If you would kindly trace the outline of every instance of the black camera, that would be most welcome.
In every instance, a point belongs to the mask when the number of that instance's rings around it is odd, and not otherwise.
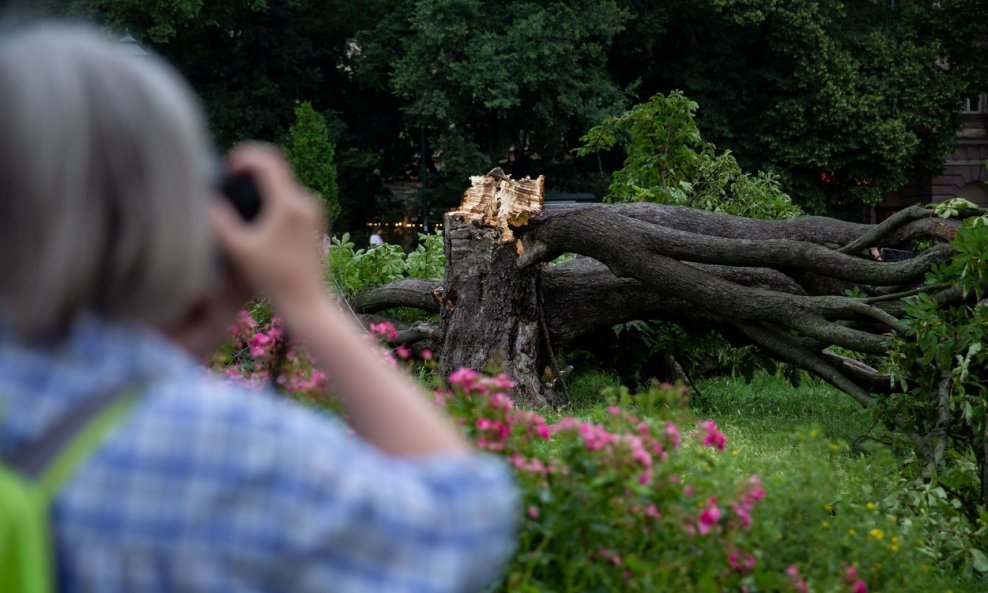
[[[232,174],[219,161],[215,169],[215,178],[214,182],[217,189],[235,208],[243,219],[248,222],[253,221],[259,214],[261,207],[261,200],[255,180],[248,174]]]

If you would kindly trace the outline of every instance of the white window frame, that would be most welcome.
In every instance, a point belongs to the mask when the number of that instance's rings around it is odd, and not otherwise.
[[[965,98],[961,113],[968,115],[973,115],[977,114],[988,113],[988,93],[979,93]],[[972,105],[972,99],[977,99],[977,105]]]

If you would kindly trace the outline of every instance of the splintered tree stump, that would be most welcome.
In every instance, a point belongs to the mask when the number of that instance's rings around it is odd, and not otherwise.
[[[459,367],[508,373],[517,384],[513,395],[521,401],[534,405],[554,405],[558,403],[556,396],[541,380],[542,370],[546,367],[538,291],[538,285],[543,266],[539,265],[518,269],[520,242],[514,237],[514,229],[525,224],[542,209],[544,178],[513,180],[497,168],[488,174],[471,178],[472,185],[465,193],[460,208],[444,215],[446,274],[440,298],[441,373],[445,376]]]

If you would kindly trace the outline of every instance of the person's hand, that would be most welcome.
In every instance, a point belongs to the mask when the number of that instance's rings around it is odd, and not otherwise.
[[[313,197],[299,184],[284,157],[273,147],[249,143],[236,149],[228,156],[228,165],[232,174],[250,174],[256,184],[261,198],[261,209],[257,218],[249,223],[242,220],[234,208],[224,200],[217,200],[213,210],[213,221],[222,249],[230,262],[255,290],[271,298],[276,307],[292,308],[295,304],[325,297],[319,262],[318,244],[314,237],[321,236],[322,210]]]
[[[331,380],[334,394],[339,398],[358,434],[385,453],[403,456],[446,454],[469,454],[471,449],[457,427],[450,423],[422,393],[409,376],[385,364],[377,351],[366,338],[366,330],[359,328],[330,298],[323,284],[319,263],[317,233],[322,216],[317,203],[301,188],[283,157],[270,147],[251,145],[235,150],[228,159],[232,173],[247,173],[253,176],[261,197],[261,211],[252,223],[243,222],[232,206],[218,199],[214,219],[217,233],[232,265],[253,287],[269,296],[291,331]]]

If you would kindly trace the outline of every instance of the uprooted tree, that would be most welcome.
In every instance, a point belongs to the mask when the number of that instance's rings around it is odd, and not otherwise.
[[[559,404],[559,397],[541,381],[542,370],[551,364],[551,348],[620,322],[636,319],[668,319],[700,332],[715,329],[746,338],[775,356],[816,375],[868,406],[876,394],[890,390],[888,378],[852,359],[828,352],[831,346],[880,356],[886,352],[883,336],[902,325],[897,318],[904,297],[913,294],[931,266],[951,259],[950,245],[937,245],[908,260],[888,264],[860,255],[871,247],[899,247],[923,238],[950,239],[959,223],[939,218],[921,206],[909,207],[877,226],[812,216],[779,221],[749,219],[687,208],[652,204],[594,205],[542,211],[542,178],[514,181],[497,171],[474,179],[459,209],[445,215],[446,276],[444,281],[404,280],[363,293],[354,302],[360,312],[371,313],[395,306],[409,306],[439,313],[440,371],[460,367],[505,369],[519,382],[518,395],[531,404]],[[943,301],[961,299],[959,292],[945,287],[934,294]],[[552,267],[546,264],[564,252],[582,256]],[[872,293],[863,299],[844,296],[854,285]],[[420,328],[414,335],[432,335]]]
[[[890,333],[907,334],[903,319],[908,297],[923,292],[942,305],[972,303],[977,298],[951,284],[923,285],[924,279],[933,266],[951,261],[955,250],[947,243],[962,225],[957,219],[942,219],[923,206],[913,206],[874,226],[809,215],[786,220],[758,220],[662,204],[614,204],[542,209],[543,178],[514,180],[497,170],[473,179],[460,207],[445,216],[445,281],[404,280],[363,293],[354,303],[361,312],[371,313],[395,306],[409,306],[440,313],[438,327],[416,327],[406,334],[412,340],[429,335],[439,347],[440,372],[447,373],[458,367],[505,369],[518,383],[516,396],[533,405],[560,405],[563,397],[543,379],[546,367],[559,374],[553,351],[581,336],[634,319],[672,320],[690,332],[721,331],[735,342],[748,341],[775,358],[814,374],[869,407],[898,387],[888,374],[864,363],[853,352],[886,358]],[[917,449],[930,460],[943,455],[941,439],[919,433],[906,418],[893,418],[910,434]],[[914,257],[897,262],[879,261],[870,256],[870,248],[911,248],[922,241],[930,245]],[[565,252],[578,256],[555,266],[548,263]]]

